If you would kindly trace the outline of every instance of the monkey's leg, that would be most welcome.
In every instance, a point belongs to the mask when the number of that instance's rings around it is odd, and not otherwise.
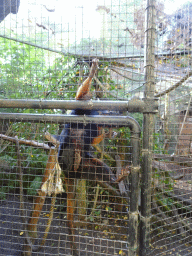
[[[67,195],[67,220],[69,235],[71,247],[72,255],[74,256],[78,256],[78,254],[77,249],[75,245],[75,241],[74,222],[74,217],[75,199],[75,194],[74,190],[75,186],[75,179],[73,179],[65,178],[66,189]]]
[[[31,244],[33,245],[37,236],[37,225],[44,203],[46,196],[47,192],[43,191],[40,189],[36,198],[33,211],[32,210],[31,216],[28,222],[27,228],[29,239],[31,240]],[[43,179],[41,185],[43,185],[46,181],[55,166],[55,164],[57,161],[57,154],[55,149],[53,148],[51,148],[50,152],[46,166]],[[31,256],[32,250],[31,246],[26,240],[26,243],[23,248],[23,255],[26,256]]]
[[[94,138],[91,143],[92,145],[96,145],[100,143],[100,142],[104,140],[105,136],[105,134],[100,134],[100,135]]]

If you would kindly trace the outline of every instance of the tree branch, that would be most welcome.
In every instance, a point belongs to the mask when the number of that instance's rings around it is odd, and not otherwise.
[[[48,145],[44,143],[40,143],[36,141],[29,140],[17,139],[13,137],[8,136],[3,134],[0,134],[0,138],[4,139],[5,140],[11,141],[12,142],[17,143],[17,140],[19,144],[22,144],[35,147],[42,148],[46,150],[50,150],[51,147]]]

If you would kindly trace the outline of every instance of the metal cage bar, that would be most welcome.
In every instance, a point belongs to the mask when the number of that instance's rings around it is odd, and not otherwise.
[[[128,215],[129,217],[129,224],[128,245],[129,243],[128,251],[128,255],[137,255],[139,246],[138,235],[138,230],[139,226],[138,217],[139,216],[138,211],[139,187],[139,175],[140,167],[139,163],[140,155],[140,137],[141,131],[140,127],[138,123],[134,118],[127,116],[112,117],[110,116],[87,116],[65,115],[61,115],[39,114],[27,114],[17,113],[13,114],[7,113],[0,113],[0,120],[7,120],[19,122],[33,122],[40,123],[44,122],[49,123],[49,122],[53,123],[76,122],[82,122],[86,124],[90,122],[110,124],[117,124],[117,126],[128,127],[131,131],[132,158],[132,164],[130,180],[131,185],[130,192],[130,211]]]
[[[0,99],[0,108],[18,108],[47,109],[60,109],[65,108],[71,110],[71,109],[82,108],[86,110],[89,109],[95,109],[104,110],[108,109],[118,111],[141,112],[141,113],[145,112],[156,112],[158,107],[157,103],[158,102],[153,100],[150,102],[146,102],[137,98],[134,98],[128,101],[107,101],[103,100],[99,101],[93,100],[87,101],[65,100],[38,100],[26,99],[28,100],[22,99]]]
[[[141,221],[140,244],[140,255],[145,256],[146,252],[149,245],[150,218],[151,208],[151,184],[152,162],[152,151],[153,143],[152,138],[154,123],[154,118],[153,114],[145,113],[143,121],[143,144],[142,161],[143,159],[142,167],[141,190]],[[146,24],[145,33],[145,53],[144,60],[145,82],[145,100],[149,101],[154,98],[154,94],[155,78],[154,74],[155,62],[155,53],[154,55],[155,47],[155,0],[148,0],[146,7],[146,15],[145,20]]]

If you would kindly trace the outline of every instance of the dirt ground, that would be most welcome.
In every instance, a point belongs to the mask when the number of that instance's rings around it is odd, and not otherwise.
[[[124,223],[117,222],[115,219],[108,222],[104,219],[102,224],[99,227],[93,224],[86,227],[76,228],[76,234],[75,238],[78,249],[79,256],[88,256],[101,255],[110,256],[121,255],[128,256],[127,251],[127,237],[128,229],[126,225],[127,221]],[[23,227],[20,216],[20,210],[19,195],[12,195],[5,200],[0,202],[0,255],[5,256],[17,256],[22,255],[22,249],[24,242],[23,231]],[[182,236],[175,230],[166,231],[166,227],[163,231],[157,228],[157,231],[152,230],[150,247],[146,256],[167,256],[171,255],[180,256],[185,256],[192,255],[192,233],[186,231],[186,236]],[[56,206],[50,231],[44,247],[38,252],[32,254],[32,256],[40,256],[61,255],[70,256],[71,252],[67,226],[66,223],[66,215],[65,210],[57,210],[60,208]],[[174,193],[181,200],[185,200],[192,206],[192,167],[178,167],[172,164],[167,164],[170,170],[177,176],[183,173],[183,178],[175,181],[174,188]],[[45,229],[49,211],[50,201],[46,201],[39,222],[39,237],[42,237]],[[26,215],[29,215],[32,208],[32,201],[29,200],[25,203]]]
[[[24,242],[22,225],[20,216],[19,215],[19,200],[18,196],[10,196],[7,200],[0,203],[0,255],[5,256],[15,256],[22,255],[22,246]],[[127,255],[127,243],[122,238],[123,233],[112,237],[106,230],[104,224],[103,227],[98,230],[86,228],[77,228],[76,233],[76,240],[79,256],[108,255],[112,256],[115,255]],[[54,218],[49,235],[45,245],[40,252],[31,254],[34,256],[47,255],[45,256],[54,255],[61,255],[70,256],[70,245],[68,235],[68,230],[66,226],[66,214],[64,213],[60,214],[55,211]],[[177,234],[172,234],[169,238],[163,235],[155,236],[154,237],[151,242],[151,248],[147,254],[148,256],[165,255],[172,255],[181,256],[192,255],[192,244],[190,244],[190,237],[184,238]],[[42,216],[39,221],[41,227],[39,231],[39,236],[42,237],[46,223],[47,215],[49,208],[45,203]],[[26,209],[31,209],[33,204],[28,201],[25,205]],[[113,226],[111,228],[114,234]],[[122,233],[126,232],[126,228]]]
[[[170,237],[172,238],[163,237],[159,237],[151,246],[151,248],[148,253],[147,256],[167,256],[171,255],[178,256],[191,256],[192,254],[192,244],[189,237],[186,239],[182,238],[180,235],[176,234],[177,235]]]
[[[0,207],[0,255],[9,256],[13,255],[16,256],[21,255],[22,250],[22,246],[24,243],[23,230],[20,216],[19,215],[19,197],[10,196],[6,201],[1,202]],[[127,244],[125,241],[121,241],[119,236],[117,240],[109,234],[105,228],[105,224],[103,224],[103,228],[99,228],[98,230],[93,229],[81,228],[76,228],[76,243],[79,251],[79,255],[84,256],[85,255],[89,256],[96,255],[119,255],[119,253],[126,256]],[[40,252],[31,254],[38,256],[43,255],[62,255],[71,256],[70,244],[68,236],[68,230],[66,226],[66,213],[61,213],[55,212],[50,231],[45,245]],[[45,204],[43,209],[43,213],[39,221],[39,226],[41,226],[39,233],[39,237],[42,237],[45,229],[46,221],[48,217],[49,210],[49,206]],[[30,206],[30,201],[24,204],[26,209],[32,209],[32,203]],[[118,235],[116,232],[116,238]]]
[[[177,230],[173,230],[167,231],[164,230],[159,233],[152,235],[151,248],[148,255],[150,256],[165,255],[169,255],[184,256],[192,255],[192,233],[184,229],[185,235],[183,236],[179,235]],[[180,212],[182,215],[182,208],[188,207],[192,207],[192,168],[184,165],[178,165],[174,163],[166,163],[167,166],[171,174],[175,177],[182,176],[182,179],[174,180],[174,184],[172,194],[174,194],[182,206]],[[190,211],[190,216],[192,213],[192,208]]]

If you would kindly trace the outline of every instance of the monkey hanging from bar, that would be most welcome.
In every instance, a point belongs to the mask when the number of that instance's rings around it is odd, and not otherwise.
[[[60,136],[52,136],[58,140],[59,140],[58,161],[65,175],[65,181],[67,196],[67,223],[69,232],[69,236],[71,244],[72,255],[75,256],[79,255],[75,243],[74,219],[75,203],[74,205],[75,197],[74,189],[75,183],[74,178],[79,178],[95,180],[111,183],[119,182],[125,178],[129,174],[130,170],[126,167],[122,169],[122,172],[117,179],[111,170],[111,168],[102,161],[97,158],[94,158],[91,153],[91,146],[99,143],[105,138],[105,134],[99,132],[102,127],[116,127],[116,125],[110,125],[98,124],[90,122],[85,124],[80,122],[72,123],[66,123],[62,131]],[[27,256],[32,255],[32,251],[38,251],[43,246],[34,247],[34,243],[37,233],[37,225],[44,203],[46,195],[46,191],[40,191],[36,198],[34,207],[27,225],[27,238],[23,253]],[[79,88],[76,95],[76,100],[86,100],[90,99],[90,88],[92,79],[94,76],[97,69],[98,59],[93,59],[90,73],[88,77]],[[50,172],[51,172],[57,162],[54,148],[51,149],[42,183],[47,180]],[[91,116],[109,114],[111,111],[89,110],[82,109],[76,109],[71,112],[71,115],[85,116],[83,115]],[[43,244],[45,242],[48,232],[47,228],[44,235]]]
[[[105,134],[99,131],[104,127],[116,127],[116,125],[112,125],[98,124],[91,122],[87,123],[79,122],[72,122],[70,123],[66,123],[58,139],[59,139],[60,143],[58,153],[58,160],[59,164],[65,175],[65,180],[67,196],[67,222],[69,230],[69,236],[71,243],[71,249],[74,256],[78,255],[77,249],[75,245],[74,218],[75,205],[74,204],[75,197],[74,188],[75,185],[74,178],[86,179],[108,183],[120,182],[124,178],[121,174],[117,179],[111,170],[111,168],[102,161],[97,158],[93,157],[91,153],[91,146],[99,143],[105,138]],[[98,65],[98,60],[93,58],[92,64],[88,78],[84,81],[77,91],[76,96],[76,100],[88,100],[91,98],[90,91],[91,83],[94,76],[96,72]],[[85,116],[93,116],[100,115],[111,114],[112,112],[105,110],[86,110],[82,108],[74,109],[71,113],[71,115]],[[124,168],[127,177],[129,172],[128,168]]]
[[[80,178],[103,181],[105,182],[112,183],[116,182],[116,178],[109,167],[102,161],[97,158],[94,158],[90,152],[92,145],[100,143],[104,139],[105,135],[100,133],[100,129],[106,125],[102,124],[90,123],[92,122],[86,124],[82,123],[75,123],[71,122],[66,124],[59,137],[60,145],[58,153],[58,160],[61,167],[67,177],[72,178]],[[98,60],[93,58],[92,64],[88,78],[84,81],[77,91],[76,96],[76,100],[87,100],[91,98],[90,92],[91,82],[96,72],[98,65]],[[110,111],[87,110],[83,109],[78,109],[72,110],[71,115],[85,116],[89,116],[102,115],[106,114]],[[114,125],[107,125],[107,127],[117,127]]]

